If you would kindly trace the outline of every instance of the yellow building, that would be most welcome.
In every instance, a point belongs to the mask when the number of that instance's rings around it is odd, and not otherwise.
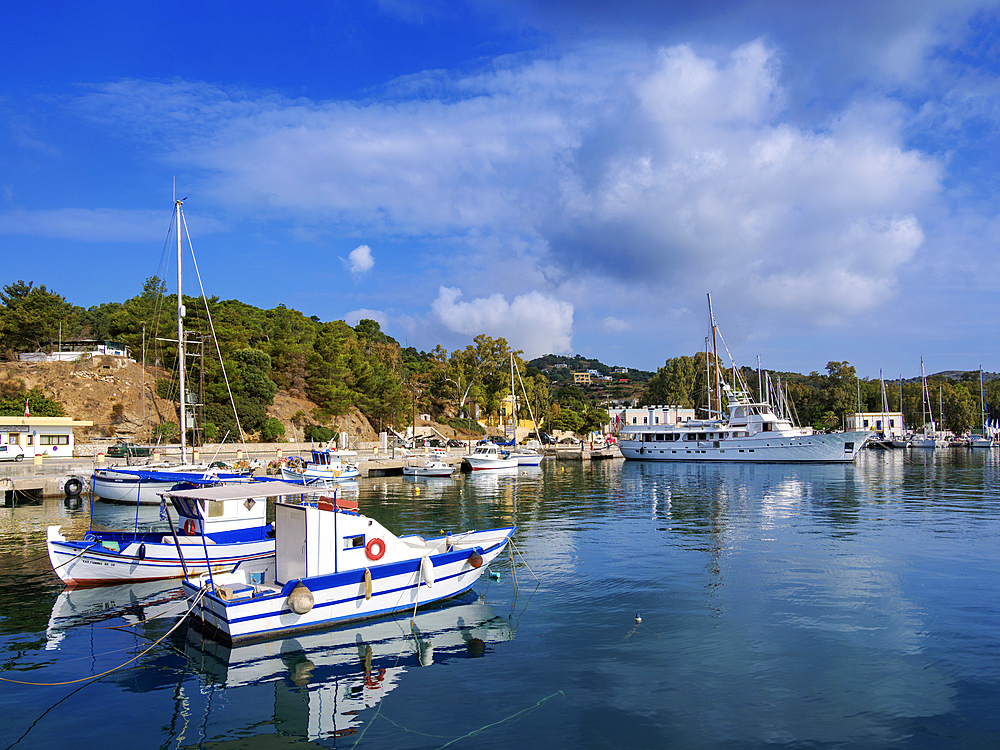
[[[575,372],[574,375],[574,384],[581,384],[590,385],[592,382],[592,375],[588,372]]]

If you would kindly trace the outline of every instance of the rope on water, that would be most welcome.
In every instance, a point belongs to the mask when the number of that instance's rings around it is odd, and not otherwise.
[[[61,682],[29,682],[0,677],[0,681],[8,683],[32,686],[62,686],[97,680],[114,672],[124,668],[133,663],[149,652],[179,628],[180,626],[191,613],[207,591],[203,589],[187,611],[170,630],[133,658],[118,666],[99,674],[73,680]]]
[[[489,729],[515,720],[540,707],[546,702],[557,696],[565,696],[564,691],[560,690],[541,699],[534,704],[518,711],[506,717],[471,731],[463,735],[454,738],[439,746],[434,750],[442,750],[460,741],[477,735]],[[409,729],[393,721],[384,715],[382,718],[401,730],[427,737],[445,739],[439,735],[432,735]]]

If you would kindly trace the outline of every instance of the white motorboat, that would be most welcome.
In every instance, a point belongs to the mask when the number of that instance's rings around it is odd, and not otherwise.
[[[518,459],[512,456],[495,444],[478,445],[473,453],[463,456],[463,464],[473,471],[516,468],[518,464]]]
[[[468,591],[490,563],[504,549],[515,527],[468,532],[430,539],[414,536],[397,537],[375,520],[339,506],[337,501],[296,504],[280,502],[275,504],[276,558],[243,563],[230,573],[189,578],[182,583],[191,606],[191,616],[214,636],[231,643],[281,636],[403,611],[414,611],[417,606],[449,599]]]
[[[92,586],[149,581],[195,575],[208,571],[230,571],[240,562],[267,558],[273,560],[275,546],[273,526],[266,521],[267,497],[301,494],[304,488],[275,481],[258,482],[165,491],[162,498],[174,508],[177,518],[171,518],[169,509],[164,505],[169,531],[88,531],[80,541],[67,540],[60,532],[61,526],[48,526],[46,538],[48,554],[54,571],[63,582],[71,586]]]
[[[404,466],[402,471],[404,476],[422,477],[451,477],[455,470],[453,466],[439,459],[429,458],[421,465],[410,465]]]

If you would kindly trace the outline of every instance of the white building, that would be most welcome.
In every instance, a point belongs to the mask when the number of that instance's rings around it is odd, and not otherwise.
[[[0,442],[6,445],[20,445],[23,449],[27,460],[38,454],[50,457],[72,457],[74,448],[74,428],[94,426],[92,421],[84,421],[61,417],[8,417],[0,416]]]
[[[845,431],[871,430],[888,439],[895,438],[902,438],[904,434],[902,414],[898,412],[879,412],[875,413],[857,413],[845,415]]]
[[[28,362],[73,362],[85,356],[115,356],[130,359],[129,352],[123,344],[114,341],[82,340],[78,341],[62,341],[57,352],[32,352],[18,354],[18,360]]]

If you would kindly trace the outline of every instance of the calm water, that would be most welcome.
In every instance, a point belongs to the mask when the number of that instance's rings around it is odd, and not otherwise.
[[[39,506],[0,509],[0,646],[4,678],[45,685],[0,684],[0,748],[272,748],[295,747],[382,748],[800,748],[994,748],[1000,746],[1000,452],[950,450],[909,454],[866,451],[853,466],[658,465],[638,463],[550,464],[536,473],[415,481],[398,478],[362,482],[355,490],[362,509],[401,534],[517,524],[517,556],[493,564],[500,580],[482,579],[474,595],[451,606],[417,614],[415,634],[406,618],[231,650],[207,642],[178,622],[184,607],[172,585],[64,594],[44,557],[44,526],[55,521],[82,534],[89,513],[54,500]],[[98,521],[122,526],[126,512],[101,506]],[[139,656],[133,664],[88,681]]]

